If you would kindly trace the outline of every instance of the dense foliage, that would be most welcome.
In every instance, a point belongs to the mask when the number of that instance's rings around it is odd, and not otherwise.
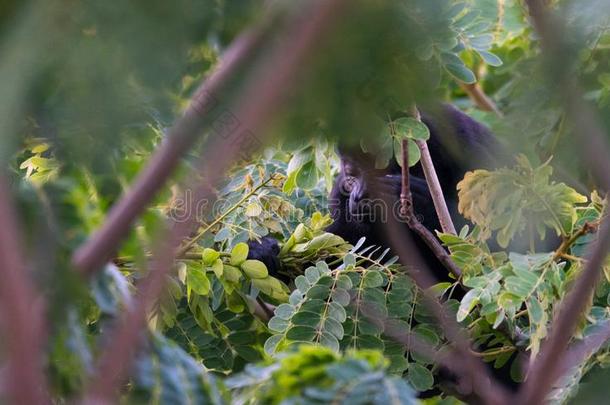
[[[460,213],[471,222],[456,235],[437,233],[464,275],[457,281],[439,283],[429,290],[470,335],[474,355],[521,382],[548,335],[557,307],[582,271],[601,220],[607,215],[607,201],[584,161],[575,152],[578,130],[564,112],[555,73],[541,56],[541,43],[532,26],[526,5],[520,0],[404,0],[389,2],[354,1],[317,53],[266,131],[274,136],[264,149],[235,163],[216,189],[216,201],[197,201],[184,185],[197,176],[197,157],[210,151],[197,145],[185,156],[170,182],[141,215],[108,264],[89,281],[76,277],[69,257],[104,222],[109,211],[147,165],[154,150],[165,142],[168,127],[184,110],[198,83],[210,74],[225,49],[247,27],[265,24],[266,6],[263,1],[198,0],[127,2],[12,1],[0,4],[0,36],[4,56],[0,62],[0,151],[17,207],[28,266],[45,302],[49,338],[43,350],[51,397],[59,404],[76,398],[91,384],[97,362],[115,321],[134,304],[136,286],[150,274],[152,253],[169,226],[196,211],[199,226],[183,244],[166,280],[167,287],[147,314],[147,327],[121,398],[123,402],[170,403],[346,403],[416,403],[417,392],[431,392],[433,404],[455,394],[439,383],[440,358],[452,346],[419,289],[386,246],[371,246],[364,237],[354,246],[323,230],[330,222],[326,199],[339,165],[334,146],[338,138],[348,139],[377,154],[376,166],[385,167],[392,156],[400,157],[400,140],[408,139],[411,166],[421,158],[414,140],[427,140],[428,128],[412,118],[393,119],[395,111],[438,100],[451,102],[489,126],[515,158],[512,164],[495,171],[470,171],[458,186]],[[604,0],[566,1],[548,1],[553,16],[563,23],[562,59],[610,130],[610,3]],[[598,374],[609,364],[610,347],[604,339],[587,352],[582,362],[571,364],[548,398],[556,403],[568,402],[575,396],[605,396]],[[569,348],[610,326],[610,264],[607,260],[602,281],[597,286]],[[248,241],[270,235],[280,240],[281,277],[273,277],[262,262],[248,259]],[[247,67],[222,96],[234,101],[254,68]],[[278,2],[274,20],[292,12],[289,2]],[[431,349],[424,354],[404,344],[411,337]],[[266,40],[271,43],[283,24],[265,30]],[[536,238],[561,240],[558,246],[534,244]],[[212,125],[201,138],[218,136]],[[497,112],[479,100],[488,96]]]

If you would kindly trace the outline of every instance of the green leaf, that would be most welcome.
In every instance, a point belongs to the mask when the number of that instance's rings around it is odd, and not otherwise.
[[[346,254],[343,259],[343,262],[346,268],[351,266],[355,266],[356,264],[356,258],[353,254],[349,253],[351,254]]]
[[[501,66],[503,63],[501,59],[496,55],[488,51],[481,50],[476,52],[478,52],[478,53],[485,62],[489,65],[495,67]]]
[[[245,274],[249,277],[253,279],[265,279],[268,275],[268,271],[264,263],[258,260],[253,260],[249,259],[242,262],[240,267]]]
[[[421,157],[421,152],[414,140],[408,138],[408,158],[409,166],[411,167],[418,163]],[[395,138],[394,145],[395,158],[400,167],[402,167],[402,146],[401,142]]]
[[[334,302],[331,302],[328,309],[329,313],[329,317],[341,323],[345,322],[347,318],[347,314],[346,313],[345,308],[338,303],[333,301]]]
[[[289,195],[293,192],[296,187],[296,180],[298,172],[299,171],[296,171],[289,173],[283,185],[282,192]]]
[[[288,320],[295,312],[295,308],[293,305],[287,304],[281,304],[276,308],[274,312],[276,316],[282,319]]]
[[[469,39],[469,42],[472,47],[478,51],[484,51],[489,49],[493,43],[493,35],[491,34],[483,34]]]
[[[400,139],[408,139],[421,140],[425,141],[429,139],[430,135],[430,132],[427,126],[421,121],[414,118],[408,117],[402,117],[392,122],[390,125],[393,135]]]
[[[533,283],[530,283],[526,280],[513,276],[505,278],[505,287],[507,291],[520,298],[523,299],[530,295],[533,289],[534,285]]]
[[[295,285],[298,290],[302,293],[305,294],[311,286],[312,284],[305,276],[301,275],[302,276],[298,276],[295,280]]]
[[[181,403],[220,404],[226,403],[226,399],[221,396],[221,386],[212,373],[208,373],[202,366],[200,362],[190,356],[182,349],[168,339],[158,334],[154,334],[147,350],[139,355],[135,362],[132,376],[131,389],[129,393],[129,398],[125,399],[127,403],[147,403],[156,401],[160,403]]]
[[[273,331],[282,333],[286,330],[289,324],[289,321],[285,319],[280,318],[276,316],[271,319],[268,324],[268,328]]]
[[[210,282],[207,277],[205,273],[202,269],[198,268],[190,268],[187,273],[187,279],[188,287],[192,289],[196,293],[200,295],[207,295],[210,290]]]
[[[325,299],[328,297],[330,290],[328,286],[324,285],[314,285],[307,291],[306,296],[311,299]]]
[[[203,250],[202,256],[202,260],[204,264],[209,265],[213,264],[220,256],[220,253],[212,249],[207,248]]]
[[[222,228],[221,230],[217,232],[214,238],[214,241],[217,242],[221,242],[227,239],[231,236],[231,232],[229,228]]]
[[[217,278],[221,279],[224,273],[224,267],[223,263],[221,259],[217,259],[213,264],[211,267],[213,271]]]
[[[326,332],[322,332],[321,336],[320,337],[320,344],[331,349],[332,350],[336,352],[339,352],[340,346],[338,341],[336,337],[330,333]]]
[[[31,149],[31,152],[34,154],[41,154],[48,150],[50,147],[50,145],[46,143],[42,143],[35,146]]]
[[[234,283],[236,283],[241,279],[242,275],[241,271],[237,268],[233,266],[228,265],[224,264],[226,265],[223,265],[223,278],[228,281]]]
[[[447,71],[454,77],[458,80],[467,84],[471,84],[476,82],[476,77],[472,71],[464,65],[460,65],[452,63],[444,65],[444,66]]]
[[[337,278],[337,282],[336,284],[337,286],[346,290],[349,290],[353,288],[353,284],[351,280],[348,275],[342,274]]]
[[[316,332],[314,328],[307,326],[294,326],[287,331],[286,336],[289,339],[295,341],[300,341],[311,342],[314,338],[316,336]]]
[[[382,286],[384,282],[382,275],[379,272],[370,270],[365,273],[363,280],[363,283],[364,287],[373,288]]]
[[[289,174],[298,172],[305,164],[313,160],[312,148],[306,148],[295,153],[290,160],[287,167],[287,173]]]
[[[248,204],[245,209],[245,215],[249,217],[257,217],[261,215],[263,211],[261,206],[257,203],[255,202],[251,202],[253,203]]]
[[[464,320],[472,310],[478,303],[480,298],[479,294],[481,293],[478,290],[474,289],[467,292],[462,299],[458,310],[457,317],[458,323]]]
[[[543,309],[540,303],[536,297],[530,297],[526,304],[528,309],[529,318],[531,323],[536,324],[540,323],[543,319],[544,313]]]
[[[354,336],[355,340],[357,337],[357,345],[356,345],[359,349],[363,349],[378,350],[383,351],[384,347],[384,343],[379,337],[370,335],[362,335],[358,337]]]
[[[333,301],[344,307],[348,306],[350,302],[350,297],[349,293],[345,290],[341,288],[337,288],[331,294]]]
[[[242,242],[235,245],[231,252],[230,260],[230,264],[234,266],[240,266],[247,258],[249,251],[249,246],[245,243]]]
[[[316,186],[319,180],[318,170],[314,161],[308,161],[298,172],[296,178],[296,183],[299,187],[307,190],[312,189]]]
[[[273,355],[275,352],[278,346],[284,338],[284,336],[282,335],[271,335],[267,340],[264,345],[264,351],[269,355]]]
[[[441,61],[445,64],[464,65],[464,63],[459,56],[452,52],[442,52],[440,56],[441,56]]]
[[[416,363],[410,363],[407,372],[407,378],[415,390],[422,392],[428,390],[432,387],[434,383],[434,379],[432,373],[425,367]]]
[[[324,330],[326,330],[332,334],[338,339],[340,340],[343,338],[344,334],[344,330],[342,324],[336,320],[331,317],[330,317],[325,320],[324,325]]]

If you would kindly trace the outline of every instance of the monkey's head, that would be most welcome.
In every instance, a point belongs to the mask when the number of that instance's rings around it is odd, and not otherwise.
[[[336,181],[332,197],[342,205],[333,207],[340,210],[347,210],[347,215],[354,220],[362,220],[375,221],[374,216],[384,214],[380,211],[385,207],[380,196],[374,194],[381,192],[389,192],[393,198],[400,188],[391,187],[391,191],[384,187],[384,180],[393,175],[400,174],[400,168],[393,159],[386,168],[378,169],[374,167],[375,158],[372,154],[366,153],[357,148],[349,149],[339,147],[339,153],[341,160],[341,171]],[[369,184],[372,180],[376,184]]]

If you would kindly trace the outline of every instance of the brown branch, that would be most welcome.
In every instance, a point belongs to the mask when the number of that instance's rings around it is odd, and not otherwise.
[[[431,294],[428,289],[435,281],[408,233],[404,232],[404,227],[390,214],[386,230],[391,247],[398,255],[402,264],[406,267],[410,275],[424,294],[425,303],[433,313],[448,340],[453,346],[459,356],[460,365],[464,366],[465,374],[459,375],[460,378],[468,378],[472,383],[472,391],[484,399],[486,403],[501,404],[507,404],[507,395],[504,389],[494,381],[481,361],[470,354],[470,345],[466,333],[459,325],[454,318]]]
[[[594,222],[587,222],[580,228],[568,238],[565,238],[555,252],[552,260],[556,260],[559,258],[568,256],[567,252],[579,238],[587,234],[597,232],[599,225],[599,221]]]
[[[401,198],[401,215],[408,225],[410,229],[416,233],[427,245],[438,259],[451,274],[459,280],[461,277],[462,272],[439,242],[437,238],[418,220],[413,209],[412,197],[409,184],[408,153],[408,140],[402,140],[402,186],[400,198]]]
[[[45,333],[44,328],[42,299],[30,279],[24,260],[22,248],[19,243],[21,238],[14,208],[9,200],[10,196],[9,189],[4,176],[0,173],[0,270],[2,277],[0,284],[0,321],[4,337],[3,348],[8,360],[4,375],[6,382],[2,384],[12,402],[16,404],[41,404],[50,403],[47,390],[47,383],[43,371],[43,350]]]
[[[435,210],[443,232],[455,235],[457,234],[456,230],[450,215],[438,177],[426,142],[422,140],[415,140],[421,154],[420,163],[422,167],[426,181],[432,197]],[[412,106],[413,114],[412,114],[417,121],[421,122],[421,116],[416,106]]]
[[[520,403],[540,403],[544,398],[551,388],[553,383],[560,375],[561,371],[559,367],[565,350],[587,305],[590,295],[598,281],[601,274],[600,270],[606,257],[607,249],[610,244],[610,229],[606,220],[600,230],[598,239],[593,246],[592,252],[584,270],[577,279],[569,292],[562,301],[552,323],[550,335],[543,344],[539,355],[530,368],[527,379],[519,393]]]
[[[275,306],[265,303],[258,295],[254,303],[254,315],[264,322],[268,322],[274,315]]]
[[[499,109],[496,104],[484,91],[478,82],[473,84],[460,83],[460,86],[477,107],[482,110],[495,113],[499,117],[503,117],[502,113]]]
[[[263,37],[263,29],[241,35],[223,55],[220,67],[196,90],[189,107],[182,118],[178,120],[168,132],[167,137],[152,157],[149,163],[126,193],[111,209],[102,227],[74,253],[72,260],[73,266],[80,272],[87,276],[96,271],[110,258],[120,242],[128,233],[133,223],[163,186],[182,158],[193,145],[202,131],[219,112],[218,95],[236,76],[240,69],[251,60],[256,50],[260,47]]]
[[[417,221],[413,209],[412,195],[410,189],[410,179],[408,161],[408,139],[403,139],[401,143],[401,158],[402,162],[401,173],[401,192],[400,196],[401,210],[401,216],[408,221]]]
[[[288,89],[295,84],[294,78],[311,55],[317,45],[325,38],[337,17],[341,8],[347,4],[345,0],[318,0],[309,2],[295,16],[295,20],[286,22],[286,31],[278,34],[280,40],[264,58],[253,75],[245,90],[241,94],[234,110],[242,125],[249,131],[246,136],[254,136],[253,133],[259,131],[281,107]],[[107,340],[108,344],[101,356],[93,378],[89,382],[84,398],[89,402],[112,402],[117,394],[117,388],[127,376],[146,318],[146,311],[156,299],[164,286],[165,276],[171,267],[179,245],[188,233],[195,219],[193,214],[190,220],[174,224],[170,237],[165,239],[155,251],[153,264],[150,274],[142,284],[135,304],[117,326],[116,330]],[[220,139],[212,143],[200,158],[199,167],[202,173],[206,173],[206,181],[194,188],[196,199],[213,198],[213,191],[210,184],[218,180],[231,163],[240,154],[240,149],[248,139],[230,142]]]
[[[430,359],[434,364],[445,368],[458,377],[458,381],[452,381],[449,387],[446,381],[442,380],[438,382],[442,387],[444,393],[456,396],[460,400],[470,403],[485,403],[482,397],[472,390],[473,381],[463,377],[469,375],[471,371],[468,368],[468,361],[465,362],[460,354],[454,350],[438,350],[438,348],[423,340],[417,335],[408,330],[401,324],[393,321],[385,316],[373,305],[364,302],[362,305],[362,314],[371,322],[378,325],[383,328],[384,335],[396,342],[403,344],[405,349],[410,352],[414,352]],[[483,383],[490,384],[489,379]]]
[[[581,365],[604,345],[610,338],[610,321],[606,321],[596,330],[580,341],[570,346],[567,352],[563,357],[560,369],[560,373],[563,374],[573,368]]]
[[[483,399],[485,403],[502,404],[508,403],[508,395],[503,388],[494,381],[481,361],[470,353],[470,343],[466,332],[462,329],[454,318],[427,289],[435,283],[429,269],[415,246],[411,237],[396,219],[390,214],[386,228],[386,232],[392,248],[399,256],[400,260],[424,295],[425,303],[433,313],[445,335],[454,348],[459,359],[457,361],[463,373],[458,375],[462,382],[469,382],[471,394],[475,394]],[[426,242],[433,241],[430,246],[440,247],[444,254],[448,256],[433,236],[417,221],[413,212],[411,195],[408,178],[408,143],[403,141],[402,157],[403,161],[403,177],[401,195],[401,211],[406,214],[405,218],[410,228],[419,235],[431,235],[432,239],[423,238]],[[386,196],[373,188],[374,193],[385,201],[386,205],[391,206]],[[374,185],[373,181],[367,183]]]
[[[561,375],[560,362],[581,317],[587,306],[587,302],[600,277],[601,269],[610,244],[610,227],[607,220],[602,221],[596,242],[592,246],[589,259],[584,269],[567,295],[562,301],[551,326],[551,333],[542,346],[538,357],[531,367],[526,381],[519,392],[518,403],[538,403],[542,402],[556,380]],[[563,97],[567,113],[581,137],[581,142],[577,142],[583,158],[592,163],[592,171],[604,189],[610,190],[610,162],[607,157],[610,150],[606,142],[607,137],[598,116],[584,99],[582,92],[568,68],[570,64],[560,58],[563,44],[561,33],[553,24],[545,9],[545,4],[539,0],[527,0],[533,24],[540,37],[549,72],[553,72],[561,84],[557,89]]]

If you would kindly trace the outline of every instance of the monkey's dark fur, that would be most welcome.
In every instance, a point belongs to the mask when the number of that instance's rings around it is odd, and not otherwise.
[[[388,247],[389,243],[386,235],[383,215],[397,215],[397,207],[381,207],[385,212],[378,212],[375,200],[368,182],[374,181],[375,193],[383,193],[388,201],[399,203],[402,181],[401,170],[396,161],[392,160],[387,168],[380,170],[371,167],[376,157],[361,152],[359,148],[340,148],[341,168],[329,197],[329,207],[333,222],[326,230],[337,235],[354,245],[362,236],[366,237],[366,246],[373,245]],[[455,226],[459,230],[466,222],[458,213],[457,183],[462,180],[466,172],[478,168],[492,169],[509,162],[502,148],[487,128],[452,106],[445,105],[433,114],[422,114],[422,120],[430,130],[430,138],[427,143],[443,193]],[[416,216],[425,227],[431,231],[440,230],[440,226],[429,190],[421,166],[418,164],[410,169],[410,187]],[[278,273],[279,262],[277,256],[279,249],[276,240],[268,237],[259,242],[249,241],[250,249],[249,258],[264,261],[270,273],[285,281],[289,281]],[[450,281],[448,272],[420,238],[414,236],[413,240],[425,263],[439,281]],[[445,369],[440,370],[439,380],[454,383],[456,378]],[[507,371],[493,372],[505,383],[513,385]],[[422,393],[425,397],[437,391]],[[456,290],[453,297],[462,293]],[[406,231],[411,232],[405,222]]]
[[[377,212],[376,200],[371,195],[366,179],[374,179],[376,192],[385,193],[393,203],[399,200],[401,185],[401,169],[393,159],[386,169],[379,170],[370,167],[375,157],[353,149],[340,149],[341,161],[341,171],[337,177],[329,198],[329,208],[334,222],[326,230],[335,234],[354,244],[362,237],[366,237],[366,245],[389,246],[384,230],[383,215],[393,215],[392,207],[386,207],[384,212]],[[445,105],[433,114],[422,114],[422,120],[430,130],[430,138],[427,143],[449,209],[458,230],[464,222],[457,212],[457,193],[456,186],[467,171],[479,168],[491,168],[504,159],[498,142],[488,129],[451,105]],[[427,229],[433,231],[441,229],[421,166],[418,164],[410,169],[410,186],[416,215]],[[277,243],[273,238],[266,237],[260,243],[251,241],[249,258],[261,260],[267,265],[271,274],[277,274],[279,264],[276,258],[278,250]],[[447,272],[420,238],[414,238],[416,244],[426,262],[440,280],[448,279]]]

